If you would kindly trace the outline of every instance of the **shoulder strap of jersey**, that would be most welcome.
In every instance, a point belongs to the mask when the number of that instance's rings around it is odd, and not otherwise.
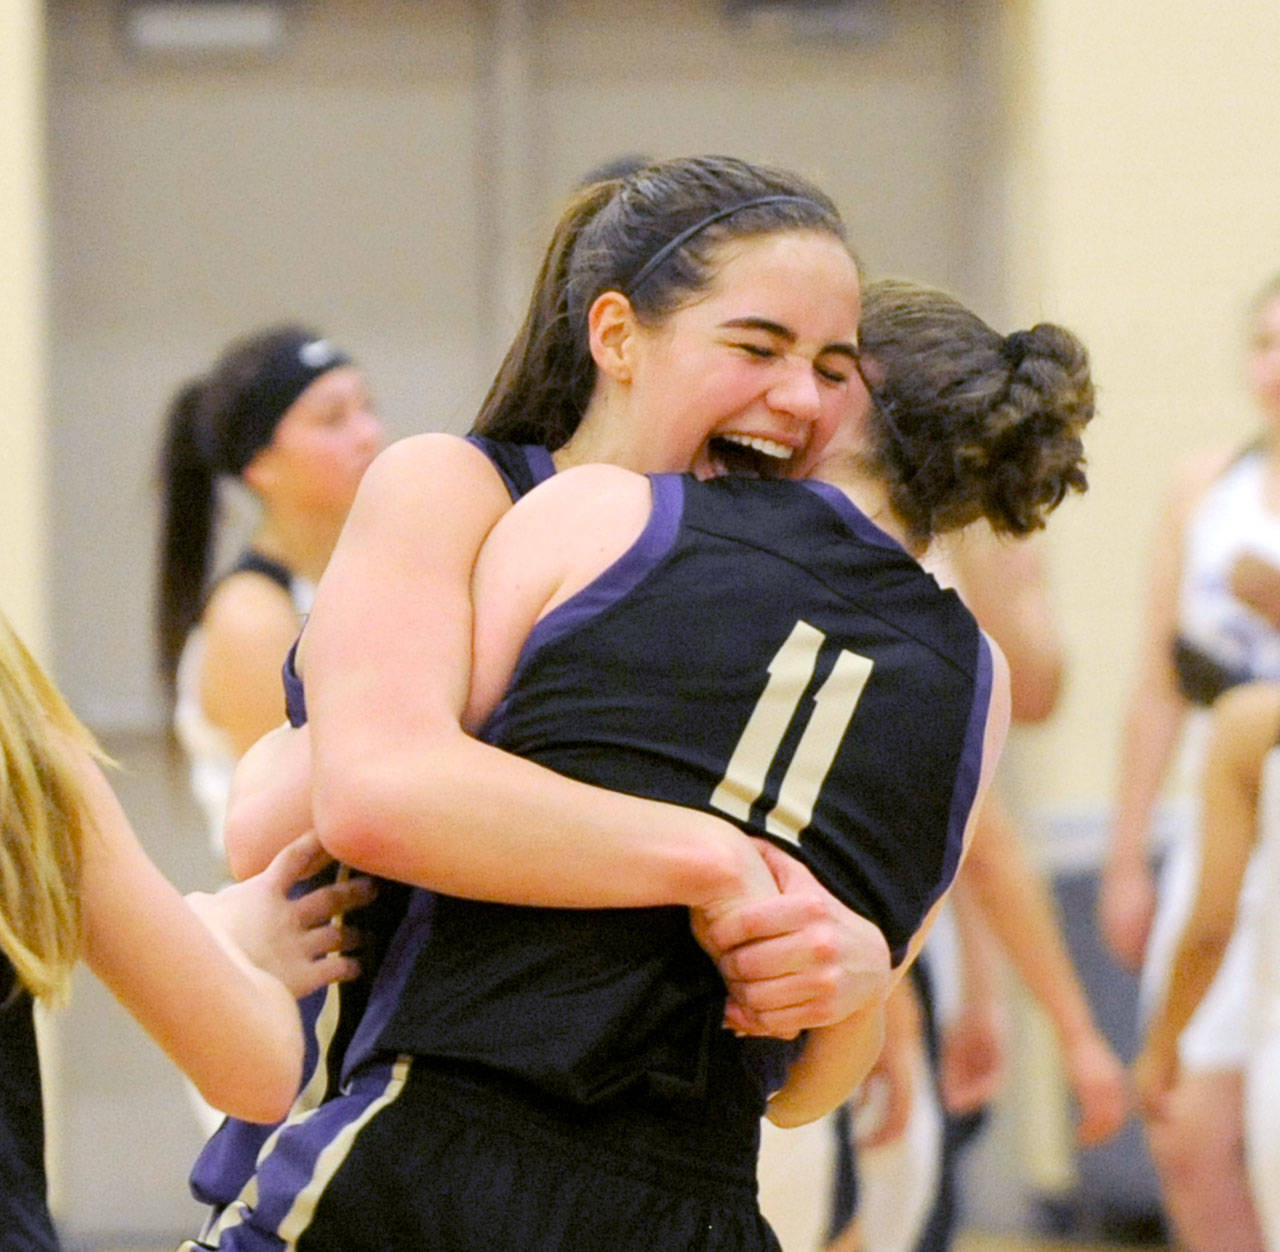
[[[469,434],[465,439],[487,455],[505,483],[513,501],[518,500],[535,486],[554,474],[555,468],[550,453],[540,445],[525,445],[493,440],[481,435]]]

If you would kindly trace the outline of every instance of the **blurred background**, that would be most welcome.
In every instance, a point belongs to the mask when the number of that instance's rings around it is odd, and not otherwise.
[[[465,430],[512,331],[561,197],[590,166],[620,155],[724,151],[801,170],[834,195],[867,271],[908,275],[954,290],[1002,329],[1050,317],[1077,330],[1092,352],[1101,414],[1089,433],[1092,489],[1051,527],[1047,554],[1071,667],[1064,706],[1049,725],[1019,734],[1011,750],[1010,796],[1051,869],[1100,1014],[1125,1048],[1133,990],[1094,949],[1091,886],[1114,782],[1114,762],[1162,486],[1192,448],[1246,437],[1252,421],[1240,371],[1246,300],[1279,265],[1276,196],[1280,165],[1280,9],[1270,0],[1105,3],[1101,0],[344,0],[210,1],[0,0],[0,600],[80,712],[125,763],[120,791],[148,849],[185,889],[216,880],[180,765],[169,755],[148,633],[157,509],[153,460],[166,397],[244,328],[292,317],[321,327],[366,367],[392,437],[426,429]],[[199,1138],[175,1076],[93,982],[85,978],[50,1037],[54,1206],[71,1247],[162,1241],[190,1230],[196,1211],[183,1186]],[[969,1221],[992,1230],[1027,1230],[1053,1213],[1148,1207],[1151,1189],[1135,1134],[1083,1161],[1069,1151],[1063,1099],[1028,1019],[1016,1080],[974,1165]]]

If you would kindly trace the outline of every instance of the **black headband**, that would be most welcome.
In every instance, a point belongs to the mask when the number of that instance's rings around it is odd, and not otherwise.
[[[218,470],[238,476],[258,452],[270,442],[282,417],[308,386],[318,377],[351,361],[348,357],[335,349],[325,340],[302,334],[289,335],[264,362],[258,374],[242,389],[229,409],[222,427],[221,447],[212,459]]]
[[[711,213],[677,235],[654,253],[627,285],[625,294],[632,295],[671,254],[709,226],[742,210],[774,203],[789,202],[802,203],[821,208],[811,197],[791,194],[776,194],[747,200]]]

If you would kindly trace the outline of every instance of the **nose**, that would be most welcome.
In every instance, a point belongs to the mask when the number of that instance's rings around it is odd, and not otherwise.
[[[360,438],[361,445],[375,452],[381,449],[385,441],[385,429],[380,418],[372,408],[366,406],[361,408],[358,415]]]
[[[818,381],[811,361],[789,358],[784,362],[785,368],[766,394],[766,401],[773,410],[806,422],[814,422],[821,412],[821,398]]]

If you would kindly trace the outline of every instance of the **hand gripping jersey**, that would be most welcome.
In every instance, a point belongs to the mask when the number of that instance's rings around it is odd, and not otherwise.
[[[363,1012],[379,954],[404,914],[407,890],[401,884],[381,883],[378,899],[352,919],[367,940],[360,959],[367,975],[355,983],[335,984],[300,1001],[306,1048],[302,1086],[289,1118],[299,1118],[338,1091],[347,1046]],[[206,1145],[192,1169],[189,1186],[197,1199],[218,1211],[235,1200],[252,1176],[259,1154],[279,1128],[228,1118]],[[505,444],[473,435],[467,439],[488,456],[515,501],[555,471],[550,455],[542,446]],[[307,720],[303,685],[292,666],[292,651],[283,668],[286,706],[290,724],[301,727]]]
[[[719,814],[797,854],[840,899],[882,927],[896,961],[955,871],[980,772],[991,677],[990,650],[967,609],[835,490],[822,485],[653,477],[653,511],[642,537],[607,572],[540,621],[527,641],[508,691],[484,732],[489,742],[582,781]],[[685,909],[546,909],[499,905],[418,892],[381,972],[351,1054],[409,1053],[483,1073],[577,1107],[665,1100],[718,1131],[753,1137],[767,1090],[781,1084],[778,1066],[752,1064],[751,1050],[721,1027],[725,990],[714,966],[694,942]]]

